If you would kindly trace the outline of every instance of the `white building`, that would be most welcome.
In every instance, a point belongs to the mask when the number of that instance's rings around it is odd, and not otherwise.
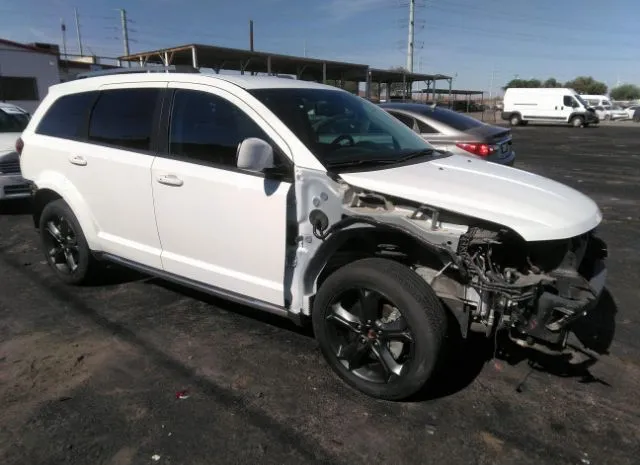
[[[47,93],[49,86],[60,82],[60,77],[58,63],[58,56],[55,51],[40,49],[35,46],[22,44],[0,39],[0,100],[20,106],[29,112],[33,112]]]
[[[114,68],[113,64],[100,64],[100,60],[95,57],[81,57],[73,60],[69,59],[61,60],[58,46],[50,44],[23,44],[3,39],[0,39],[0,101],[14,104],[31,113],[35,110],[40,102],[47,94],[49,86],[75,78],[76,74],[98,68]]]

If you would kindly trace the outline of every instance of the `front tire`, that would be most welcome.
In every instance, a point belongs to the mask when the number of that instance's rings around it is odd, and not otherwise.
[[[394,261],[377,258],[366,258],[347,264],[329,276],[318,291],[314,304],[312,319],[315,336],[325,358],[333,370],[349,385],[372,397],[389,400],[402,400],[422,390],[430,378],[437,364],[447,329],[446,312],[431,287],[411,269]]]
[[[39,226],[42,248],[47,262],[58,278],[68,284],[78,285],[87,283],[93,276],[97,265],[78,221],[68,204],[61,198],[46,205],[41,213]]]
[[[580,116],[575,116],[571,121],[572,126],[576,128],[581,127],[583,127],[584,123],[584,119]]]

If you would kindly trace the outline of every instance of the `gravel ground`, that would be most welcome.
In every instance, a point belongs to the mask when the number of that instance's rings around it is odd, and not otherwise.
[[[345,386],[326,366],[311,335],[285,321],[150,278],[113,268],[100,287],[70,288],[53,278],[41,256],[26,203],[0,205],[0,451],[1,464],[208,464],[366,464],[376,461],[400,464],[637,464],[640,451],[640,320],[637,303],[640,299],[640,127],[604,126],[586,129],[528,126],[513,130],[518,167],[555,178],[589,194],[601,205],[605,218],[600,232],[610,247],[608,291],[601,307],[601,317],[583,329],[581,337],[598,356],[578,364],[544,360],[529,362],[519,352],[492,351],[490,345],[475,340],[464,359],[453,364],[433,391],[412,402],[395,403],[372,400]],[[176,393],[187,389],[187,398],[178,399]]]

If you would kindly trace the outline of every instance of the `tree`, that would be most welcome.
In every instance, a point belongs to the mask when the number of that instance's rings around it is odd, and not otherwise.
[[[625,84],[614,88],[610,90],[610,95],[612,99],[617,100],[633,100],[640,99],[640,87],[630,84]]]
[[[544,81],[542,87],[547,88],[558,88],[562,87],[562,84],[552,77],[551,77]]]
[[[504,91],[508,88],[538,88],[542,86],[541,80],[537,79],[513,79],[507,83],[503,88]]]
[[[582,94],[601,95],[605,95],[608,89],[607,85],[603,82],[597,81],[591,76],[579,76],[573,80],[565,83],[565,87],[574,89],[577,92]]]

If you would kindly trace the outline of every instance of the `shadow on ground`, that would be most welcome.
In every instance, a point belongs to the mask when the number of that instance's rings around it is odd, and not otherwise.
[[[598,383],[610,386],[608,382],[594,376],[588,369],[598,362],[598,355],[608,355],[615,333],[615,319],[617,312],[617,306],[611,293],[605,288],[597,306],[573,327],[573,334],[575,341],[570,340],[566,351],[562,354],[550,355],[516,345],[509,338],[505,331],[501,331],[494,340],[472,332],[465,341],[457,330],[450,334],[445,354],[431,384],[422,392],[417,395],[412,401],[432,400],[449,396],[465,389],[478,377],[487,363],[493,359],[504,361],[511,365],[527,363],[530,368],[529,374],[534,371],[545,372],[558,377],[578,379],[580,383]],[[523,390],[526,378],[515,388],[519,393]]]
[[[4,200],[0,201],[0,215],[27,215],[31,214],[31,203],[30,199],[17,199],[13,200]]]

